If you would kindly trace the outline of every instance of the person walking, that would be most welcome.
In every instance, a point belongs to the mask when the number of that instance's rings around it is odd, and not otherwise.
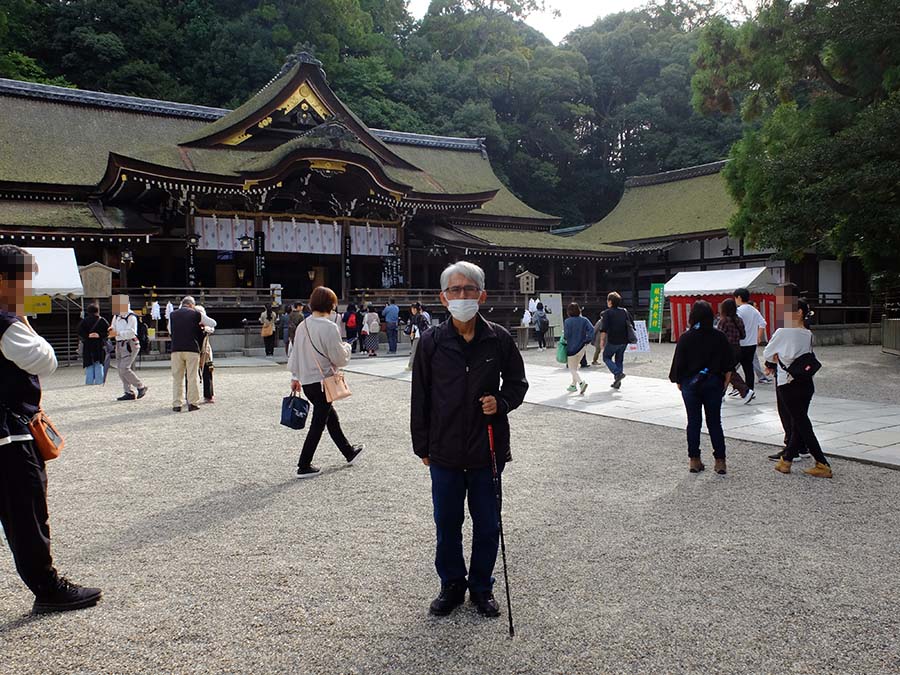
[[[364,331],[364,343],[363,347],[370,357],[377,357],[379,345],[381,325],[380,315],[370,305],[364,317],[363,329]]]
[[[394,298],[390,298],[387,306],[382,311],[382,317],[385,321],[386,325],[386,331],[388,342],[389,354],[397,354],[399,316],[400,312],[399,308],[396,304]]]
[[[815,390],[812,376],[791,374],[791,367],[794,362],[813,353],[813,334],[806,326],[806,321],[811,313],[807,302],[800,297],[794,284],[785,284],[776,289],[776,312],[784,318],[784,326],[776,330],[764,350],[764,360],[771,365],[769,374],[774,374],[778,409],[786,433],[786,446],[774,469],[785,474],[791,473],[792,462],[803,452],[809,452],[815,460],[815,466],[803,472],[811,476],[829,478],[833,476],[832,469],[820,446],[809,417],[809,409]]]
[[[410,337],[411,345],[410,355],[406,369],[412,371],[416,351],[422,336],[429,327],[422,310],[421,304],[417,302],[411,305],[410,310],[410,319],[407,330]]]
[[[536,306],[536,310],[533,315],[532,319],[538,346],[538,351],[541,352],[546,349],[546,333],[549,327],[549,320],[542,302],[538,302]]]
[[[587,348],[592,341],[594,336],[593,326],[588,319],[581,315],[581,307],[575,301],[567,306],[567,316],[563,326],[566,343],[567,365],[573,381],[567,388],[568,392],[579,391],[579,395],[583,395],[588,385],[586,381],[582,380],[578,372]]]
[[[337,305],[337,297],[329,287],[321,286],[314,290],[309,303],[313,314],[302,323],[295,336],[295,343],[288,361],[288,368],[292,374],[291,389],[295,392],[303,392],[313,407],[311,420],[298,462],[297,474],[299,478],[313,478],[321,471],[311,464],[323,432],[327,428],[330,436],[349,464],[353,464],[365,449],[365,445],[353,445],[347,439],[341,427],[338,414],[333,405],[326,397],[323,380],[350,362],[351,345],[341,340],[336,324],[329,318]]]
[[[622,381],[625,377],[624,368],[624,354],[629,343],[629,328],[634,331],[634,322],[627,310],[621,307],[621,295],[617,292],[610,292],[607,297],[607,309],[601,314],[599,331],[601,335],[599,343],[604,363],[613,375],[612,389],[620,389]]]
[[[295,302],[289,315],[288,316],[288,333],[286,341],[286,354],[290,355],[290,345],[292,345],[295,338],[297,329],[306,317],[303,304],[299,302]]]
[[[452,317],[422,335],[413,365],[410,422],[413,451],[429,469],[436,536],[435,565],[442,589],[429,607],[430,614],[444,617],[465,601],[466,590],[480,615],[497,617],[501,612],[493,594],[493,571],[498,551],[500,508],[494,486],[488,428],[492,424],[496,452],[498,491],[505,465],[511,460],[509,413],[521,405],[528,388],[523,361],[515,341],[506,329],[485,319],[478,311],[488,297],[484,289],[484,270],[472,263],[461,261],[447,267],[442,274],[440,300]],[[463,556],[462,534],[466,502],[472,522],[472,549],[468,570]]]
[[[33,257],[21,247],[0,244],[0,389],[0,521],[19,576],[34,595],[33,614],[40,614],[80,609],[96,605],[103,595],[100,589],[80,586],[59,575],[52,561],[47,494],[47,477],[44,460],[37,450],[27,422],[39,411],[42,393],[40,379],[53,373],[57,367],[57,359],[52,346],[32,329],[25,313],[25,297],[31,294],[32,280],[37,271]]]
[[[355,353],[357,349],[358,337],[360,329],[360,322],[356,304],[351,302],[342,316],[342,320],[345,327],[346,341],[351,347],[351,353]]]
[[[724,333],[733,352],[734,360],[730,381],[733,388],[741,398],[744,404],[749,404],[755,397],[755,392],[751,390],[736,371],[736,367],[740,364],[741,352],[740,341],[745,338],[745,328],[742,320],[737,314],[737,307],[734,299],[726,299],[719,304],[719,315],[716,325],[716,329]]]
[[[767,323],[762,315],[750,302],[750,291],[745,288],[739,288],[734,291],[733,298],[737,306],[737,314],[742,320],[745,330],[745,338],[740,341],[740,362],[743,373],[743,379],[750,390],[755,390],[755,375],[753,365],[756,359],[757,346],[763,339]]]
[[[106,343],[109,330],[109,323],[101,317],[99,307],[92,303],[86,309],[86,315],[79,325],[78,330],[79,337],[82,343],[82,360],[86,375],[85,380],[85,385],[101,385],[105,383],[104,363],[107,357]]]
[[[277,316],[272,307],[268,302],[259,317],[259,321],[261,325],[260,334],[264,340],[265,356],[268,358],[274,358],[274,350],[276,337],[275,333]]]
[[[703,300],[699,300],[692,306],[689,316],[690,329],[682,334],[678,339],[669,374],[670,381],[677,384],[683,398],[688,420],[686,429],[690,473],[698,473],[706,469],[701,460],[700,442],[702,422],[704,415],[713,450],[716,474],[726,474],[726,448],[721,419],[722,396],[729,383],[734,363],[733,359],[734,353],[725,334],[713,328],[714,315],[711,305]]]
[[[189,411],[199,410],[200,392],[199,382],[200,354],[205,334],[203,327],[203,315],[197,310],[194,298],[187,295],[182,301],[179,308],[170,314],[169,325],[171,340],[171,369],[173,381],[173,412],[181,412],[184,398],[185,379],[187,383],[187,402]]]
[[[211,336],[215,332],[215,328],[205,324],[213,321],[207,315],[205,308],[200,305],[196,305],[196,309],[201,313],[201,323],[204,333],[203,341],[201,347],[199,365],[200,375],[202,383],[203,397],[206,403],[215,403],[213,375],[215,369],[213,357],[213,351],[211,343]]]
[[[116,400],[120,401],[135,400],[144,397],[148,389],[134,372],[133,367],[140,353],[140,343],[138,337],[138,317],[131,310],[127,295],[114,295],[112,301],[112,305],[114,314],[111,320],[107,335],[115,340],[115,351],[117,371],[124,388],[124,394]]]

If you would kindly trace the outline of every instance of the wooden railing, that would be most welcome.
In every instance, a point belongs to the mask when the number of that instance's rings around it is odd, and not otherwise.
[[[156,300],[163,308],[169,301],[177,307],[185,296],[190,295],[200,304],[208,308],[223,309],[231,308],[235,309],[260,308],[272,301],[272,294],[269,288],[212,288],[206,287],[186,288],[182,287],[152,288],[141,287],[139,288],[126,288],[119,291],[128,295],[134,308],[144,304],[151,304]]]

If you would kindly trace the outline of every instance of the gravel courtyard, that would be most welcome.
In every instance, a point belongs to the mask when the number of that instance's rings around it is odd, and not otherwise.
[[[63,368],[45,383],[45,406],[68,438],[65,456],[49,465],[51,521],[57,565],[71,579],[104,588],[104,601],[93,610],[30,618],[31,596],[18,580],[7,548],[0,555],[0,673],[811,673],[897,673],[900,669],[900,588],[897,563],[900,549],[900,472],[837,460],[833,481],[775,474],[765,456],[769,448],[747,442],[729,445],[729,475],[688,475],[682,431],[528,405],[513,414],[514,457],[505,475],[505,519],[517,636],[509,640],[505,620],[482,620],[468,604],[448,619],[431,619],[426,608],[439,587],[433,566],[434,536],[427,471],[409,450],[407,383],[353,375],[354,396],[338,406],[348,437],[369,447],[357,466],[347,467],[326,436],[316,456],[324,475],[306,482],[294,479],[295,460],[305,432],[292,432],[277,424],[288,375],[274,367],[219,369],[216,374],[217,403],[194,413],[172,413],[169,372],[161,368],[142,371],[151,391],[143,401],[119,403],[116,373],[105,388],[81,386],[81,368]],[[501,580],[496,594],[505,606]]]

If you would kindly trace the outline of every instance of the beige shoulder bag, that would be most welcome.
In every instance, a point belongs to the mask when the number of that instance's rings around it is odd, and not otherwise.
[[[329,376],[325,376],[317,359],[315,359],[318,368],[323,378],[322,385],[327,401],[330,403],[350,397],[352,394],[344,378],[343,372],[332,365],[333,374]],[[324,358],[325,358],[331,363],[329,358],[319,350],[313,343],[307,322],[304,322],[310,345]]]

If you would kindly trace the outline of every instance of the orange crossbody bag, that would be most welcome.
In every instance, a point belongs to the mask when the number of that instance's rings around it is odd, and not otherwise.
[[[38,452],[46,462],[57,458],[65,446],[65,440],[45,412],[41,408],[30,420],[22,415],[15,413],[7,408],[7,411],[21,423],[27,427],[33,439],[34,444]]]

